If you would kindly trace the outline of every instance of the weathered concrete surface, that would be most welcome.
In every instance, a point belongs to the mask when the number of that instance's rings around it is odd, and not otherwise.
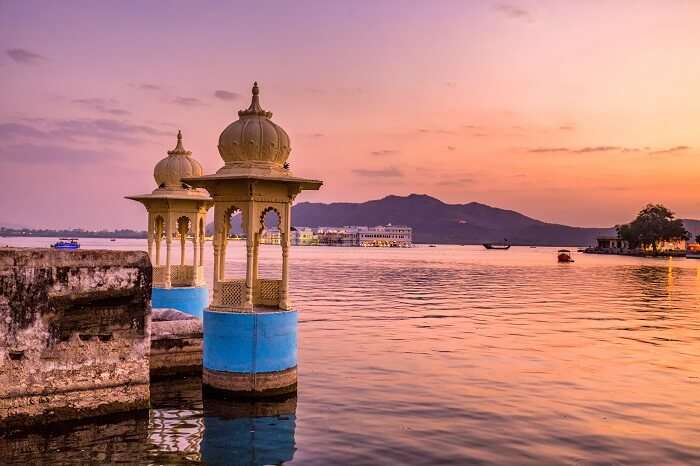
[[[202,324],[200,320],[189,314],[173,309],[153,309],[152,317],[151,340],[150,369],[152,377],[160,377],[174,375],[201,374],[202,366]]]
[[[147,408],[149,404],[149,376],[151,267],[147,254],[142,252],[85,250],[73,251],[58,251],[47,249],[2,248],[0,252],[0,429]]]

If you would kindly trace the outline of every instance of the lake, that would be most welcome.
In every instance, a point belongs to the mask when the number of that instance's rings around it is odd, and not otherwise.
[[[575,264],[557,264],[555,248],[512,247],[509,251],[488,251],[479,246],[421,246],[409,249],[293,247],[290,254],[292,303],[299,311],[299,397],[254,405],[231,401],[202,399],[198,378],[153,384],[151,412],[53,428],[0,441],[5,463],[98,462],[249,464],[490,464],[547,465],[681,464],[700,463],[700,260],[643,258],[574,254]],[[279,246],[262,246],[260,264],[261,277],[280,275],[281,255]],[[145,249],[145,240],[82,239],[84,248]],[[228,255],[228,275],[243,274],[244,248],[242,242],[232,241]],[[0,245],[46,246],[53,240],[46,238],[0,238]],[[206,279],[211,282],[212,250],[207,243]]]

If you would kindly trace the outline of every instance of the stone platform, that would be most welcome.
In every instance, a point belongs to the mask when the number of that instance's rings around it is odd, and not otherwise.
[[[200,320],[193,316],[175,309],[153,309],[152,313],[150,371],[151,377],[164,377],[176,375],[200,375],[202,368],[202,324]]]
[[[4,429],[149,408],[149,379],[151,267],[147,254],[142,252],[85,250],[65,251],[46,249],[2,248],[0,252],[0,432]]]

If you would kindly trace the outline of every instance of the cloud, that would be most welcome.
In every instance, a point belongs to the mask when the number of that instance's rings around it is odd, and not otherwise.
[[[448,145],[447,148],[449,151],[455,151],[456,149],[456,147],[454,146]]]
[[[19,48],[12,49],[7,49],[6,52],[9,57],[16,63],[21,64],[38,64],[47,60],[44,56],[38,54],[25,49]]]
[[[560,147],[539,147],[541,148],[537,148],[529,149],[528,152],[535,153],[541,153],[560,152],[568,152],[569,150],[568,148]]]
[[[439,181],[435,184],[443,186],[459,186],[467,184],[472,184],[476,182],[474,178],[470,177],[463,177],[459,178]]]
[[[383,150],[379,150],[371,151],[370,154],[374,156],[386,156],[398,154],[400,151],[392,149],[381,149]]]
[[[454,134],[454,131],[442,129],[434,129],[420,128],[416,131],[419,133],[426,134],[442,134],[449,135]]]
[[[529,150],[529,152],[534,153],[547,153],[560,152],[583,153],[608,152],[611,151],[619,151],[630,150],[622,147],[614,146],[591,146],[589,147],[585,147],[578,149],[574,149],[563,147],[548,147],[534,148]]]
[[[215,97],[221,100],[228,101],[232,101],[238,99],[241,95],[236,93],[223,90],[217,90],[213,93]]]
[[[190,107],[199,106],[204,104],[198,99],[193,97],[188,97],[176,96],[172,103],[174,103],[178,105]]]
[[[137,86],[141,89],[148,91],[152,91],[161,90],[161,86],[149,83],[143,83]]]
[[[621,151],[625,148],[614,146],[595,146],[591,147],[584,147],[580,149],[572,151],[578,153],[602,152],[617,151]]]
[[[689,146],[681,145],[682,146],[677,146],[666,149],[663,149],[649,152],[650,155],[661,154],[668,154],[682,152],[689,150],[690,148]]]
[[[367,93],[367,90],[363,88],[359,87],[350,87],[348,88],[339,88],[337,89],[337,93],[344,96],[359,96],[363,95]]]
[[[175,134],[171,131],[166,131],[150,126],[130,123],[126,121],[102,118],[104,119],[77,119],[55,120],[41,120],[32,125],[21,123],[0,123],[0,138],[9,141],[22,141],[26,143],[44,143],[48,140],[67,142],[79,142],[88,140],[129,143],[141,142],[144,137],[158,137]]]
[[[388,168],[374,170],[370,169],[355,169],[351,171],[355,174],[366,177],[378,177],[395,178],[404,176],[402,172],[398,168],[394,167],[386,167]]]
[[[107,159],[112,160],[114,154],[106,152],[55,145],[25,144],[18,144],[16,145],[4,146],[0,147],[0,155],[2,155],[2,162],[8,162],[16,164],[30,165],[35,164],[56,164],[60,165],[73,164],[89,164],[100,163]]]
[[[637,148],[639,147],[628,147],[605,145],[600,146],[588,146],[577,149],[564,147],[542,147],[529,149],[528,152],[533,153],[545,153],[566,152],[576,154],[598,153],[613,152],[628,153],[646,151],[651,155],[656,154],[668,154],[682,152],[689,150],[690,146],[680,145],[666,149],[662,149],[651,151],[649,147]]]
[[[0,125],[0,139],[5,140],[11,140],[19,138],[39,138],[46,137],[46,133],[29,125],[16,123],[4,123]]]
[[[529,12],[517,6],[503,3],[495,5],[494,9],[501,14],[509,18],[514,19],[530,19],[531,17]]]
[[[117,116],[121,116],[130,115],[129,111],[113,107],[112,105],[117,103],[116,101],[112,100],[107,101],[101,98],[83,98],[81,99],[75,99],[71,102],[86,107],[99,112]]]

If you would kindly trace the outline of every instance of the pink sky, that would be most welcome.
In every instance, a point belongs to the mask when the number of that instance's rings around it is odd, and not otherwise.
[[[182,128],[185,145],[210,173],[222,166],[216,147],[219,133],[248,105],[251,82],[260,82],[262,105],[290,135],[293,149],[290,160],[294,173],[326,181],[318,193],[305,193],[299,201],[363,201],[393,194],[426,193],[452,203],[476,201],[520,212],[547,221],[586,226],[606,226],[627,221],[647,202],[663,202],[683,217],[700,218],[700,198],[694,189],[700,176],[700,2],[676,1],[505,2],[469,1],[296,2],[0,2],[0,184],[0,224],[53,227],[146,228],[143,207],[122,197],[153,190],[152,166],[175,145],[175,133]]]

